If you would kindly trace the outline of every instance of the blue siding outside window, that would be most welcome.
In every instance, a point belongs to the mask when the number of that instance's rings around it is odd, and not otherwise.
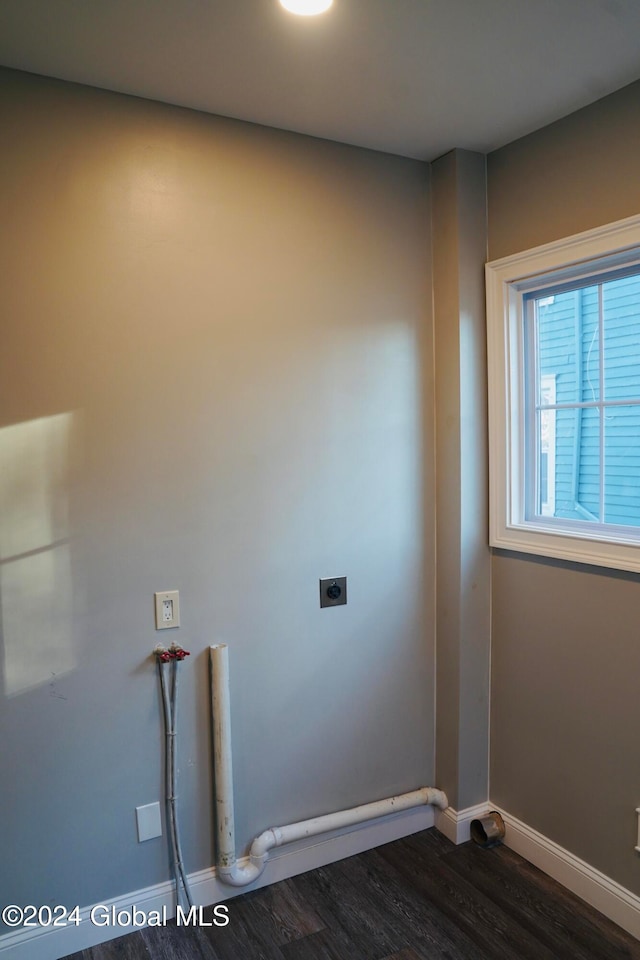
[[[534,297],[536,371],[535,376],[542,408],[538,420],[538,512],[554,490],[552,517],[640,526],[640,353],[640,275],[629,275],[575,289]],[[565,406],[561,405],[596,404],[603,400],[602,406]],[[605,497],[601,502],[601,480]],[[553,397],[549,392],[549,384],[553,384]]]

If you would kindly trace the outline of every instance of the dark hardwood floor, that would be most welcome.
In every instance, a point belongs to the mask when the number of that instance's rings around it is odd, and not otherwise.
[[[615,960],[640,957],[640,943],[504,846],[483,849],[471,843],[456,847],[433,829],[234,899],[228,902],[230,922],[226,927],[177,927],[173,922],[166,927],[147,928],[74,955],[66,960],[340,960]],[[213,912],[209,908],[204,917],[210,921]]]

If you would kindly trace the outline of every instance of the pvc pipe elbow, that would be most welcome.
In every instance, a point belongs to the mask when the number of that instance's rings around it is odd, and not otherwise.
[[[447,809],[449,805],[448,799],[446,793],[436,788],[428,788],[429,792],[429,798],[427,802],[431,805],[436,806],[443,811]]]
[[[264,865],[268,856],[269,851],[274,847],[279,845],[279,840],[277,836],[277,828],[269,828],[253,840],[250,850],[250,858],[252,862],[259,862]]]
[[[222,882],[237,887],[249,885],[259,878],[263,872],[268,858],[269,851],[279,843],[274,830],[270,829],[265,831],[254,840],[251,846],[249,857],[249,863],[241,866],[235,861],[228,865],[219,865],[217,869],[218,877]]]
[[[434,807],[437,807],[441,810],[446,810],[449,805],[449,801],[446,794],[443,790],[436,790],[435,787],[433,791],[434,795],[434,799],[430,801]]]
[[[229,885],[238,887],[248,885],[258,878],[264,869],[264,863],[261,868],[252,862],[241,867],[236,863],[229,867],[218,867],[217,872],[220,880]]]

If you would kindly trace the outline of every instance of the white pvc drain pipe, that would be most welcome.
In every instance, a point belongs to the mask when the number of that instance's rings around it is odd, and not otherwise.
[[[256,880],[263,871],[271,849],[291,842],[423,805],[431,804],[443,810],[449,806],[445,792],[432,787],[423,787],[415,791],[284,826],[269,828],[255,838],[251,846],[248,863],[240,866],[237,861],[235,850],[234,807],[231,742],[228,649],[224,644],[210,646],[216,823],[217,857],[217,874],[221,881],[234,886],[244,886]]]

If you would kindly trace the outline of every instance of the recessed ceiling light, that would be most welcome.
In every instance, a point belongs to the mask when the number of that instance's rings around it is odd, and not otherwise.
[[[305,16],[310,16],[319,14],[324,12],[332,6],[333,0],[280,0],[281,5],[287,10],[292,13]]]

